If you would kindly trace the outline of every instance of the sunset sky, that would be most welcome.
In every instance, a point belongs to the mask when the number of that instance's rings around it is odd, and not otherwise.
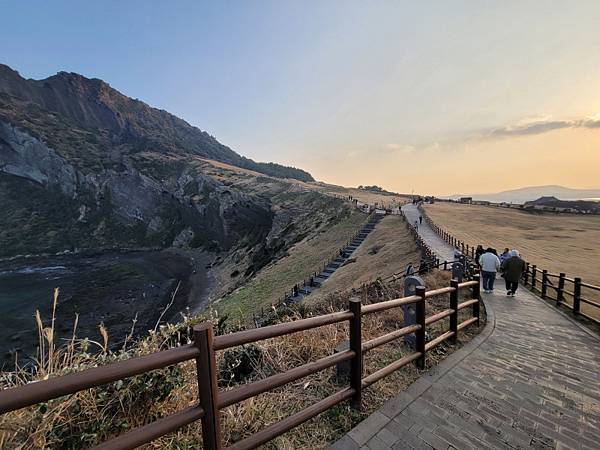
[[[125,94],[174,113],[211,134],[240,153],[257,160],[278,162],[304,168],[320,180],[343,185],[377,184],[394,191],[444,194],[489,192],[532,185],[557,184],[579,188],[600,188],[600,1],[519,1],[361,2],[343,1],[283,2],[249,1],[212,3],[143,1],[61,2],[29,1],[1,3],[0,14],[6,19],[0,28],[1,60],[28,78],[44,78],[62,69],[104,79]]]

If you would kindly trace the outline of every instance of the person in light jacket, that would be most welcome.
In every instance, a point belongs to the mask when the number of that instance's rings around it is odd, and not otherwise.
[[[518,250],[513,250],[509,253],[509,257],[502,263],[503,276],[504,278],[508,296],[514,296],[518,287],[518,283],[526,267],[525,261],[520,256]]]
[[[478,262],[482,270],[483,286],[485,293],[492,293],[494,288],[494,282],[496,277],[496,273],[501,266],[500,261],[497,256],[493,253],[493,249],[487,248],[485,252],[480,256]]]

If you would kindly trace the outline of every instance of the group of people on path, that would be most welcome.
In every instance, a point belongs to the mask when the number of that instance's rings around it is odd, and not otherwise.
[[[504,279],[508,296],[514,296],[517,290],[519,281],[526,268],[525,262],[520,256],[518,250],[509,250],[507,247],[501,255],[497,255],[497,251],[492,248],[483,249],[480,244],[476,250],[476,259],[481,269],[484,293],[492,293],[494,289],[494,283],[496,278],[496,274],[500,271],[501,275]]]
[[[414,225],[415,230],[418,231],[419,225],[422,224],[423,220],[423,216],[421,214],[418,219],[419,220],[415,220]]]

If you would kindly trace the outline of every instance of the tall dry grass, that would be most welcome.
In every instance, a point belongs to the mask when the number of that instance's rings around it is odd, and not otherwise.
[[[134,377],[3,415],[0,419],[0,447],[19,449],[47,448],[58,449],[84,448],[187,407],[197,402],[196,375],[194,362],[187,362],[173,367]],[[53,337],[54,316],[45,327],[42,318],[36,315],[40,332],[40,352],[33,368],[28,371],[22,368],[1,375],[2,388],[19,385],[153,352],[191,342],[190,326],[202,320],[211,320],[219,333],[227,332],[227,321],[209,311],[207,316],[184,317],[180,324],[160,326],[143,339],[130,342],[117,351],[109,351],[107,333],[102,342],[76,339],[76,318],[72,338],[64,346],[58,346]],[[347,324],[336,324],[240,347],[218,354],[219,384],[225,390],[278,373],[331,354],[336,346],[348,339]],[[290,415],[347,386],[348,380],[338,378],[332,368],[222,410],[223,437],[226,444],[230,444]],[[272,449],[324,448],[382,405],[385,401],[403,390],[421,374],[414,366],[409,365],[364,391],[362,411],[354,411],[345,403],[331,409],[264,446]],[[294,306],[275,320],[286,321],[345,309],[349,295],[359,296],[366,304],[403,296],[401,283],[384,283],[379,280],[352,291],[334,294],[309,308],[303,305]],[[201,448],[201,424],[196,422],[150,444],[146,448],[165,448],[176,449]],[[398,328],[403,324],[402,311],[398,309],[363,317],[363,339],[367,340]],[[365,354],[365,374],[369,374],[410,352],[399,340]],[[425,278],[430,289],[449,285],[448,273],[435,272]],[[442,345],[427,355],[428,367],[436,364],[455,348]],[[427,313],[432,314],[448,307],[448,297],[428,300]],[[447,330],[448,324],[445,319],[428,328],[428,340]],[[478,330],[472,329],[460,337],[459,347]],[[60,301],[56,291],[54,302]]]

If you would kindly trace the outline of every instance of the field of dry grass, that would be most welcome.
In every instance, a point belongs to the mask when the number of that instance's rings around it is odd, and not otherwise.
[[[420,256],[413,237],[407,231],[404,220],[401,216],[386,216],[369,235],[348,261],[346,265],[340,268],[317,290],[308,299],[309,303],[318,301],[328,295],[341,290],[346,290],[359,287],[378,278],[384,279],[396,273],[403,271],[410,262],[415,266],[419,263]]]
[[[552,273],[566,272],[568,278],[578,276],[585,282],[595,285],[600,285],[600,271],[597,264],[600,259],[600,216],[589,216],[549,213],[530,213],[506,208],[438,202],[432,205],[425,205],[425,210],[434,222],[459,239],[471,245],[481,244],[485,247],[491,246],[501,251],[506,247],[519,250],[525,260]],[[600,310],[582,304],[582,310],[600,318]],[[584,288],[581,295],[600,301],[600,296],[592,291]],[[570,297],[566,295],[566,300],[571,301]],[[566,288],[571,290],[572,285]]]

